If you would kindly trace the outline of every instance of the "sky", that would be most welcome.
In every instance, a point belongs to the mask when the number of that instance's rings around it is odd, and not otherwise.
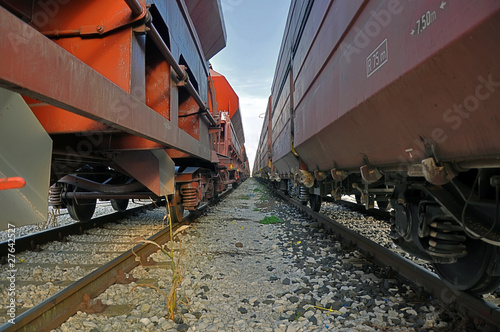
[[[221,0],[227,35],[226,47],[210,60],[214,70],[225,76],[239,97],[240,109],[242,117],[245,136],[245,145],[251,169],[252,169],[262,126],[268,98],[271,93],[271,87],[285,25],[291,0]]]

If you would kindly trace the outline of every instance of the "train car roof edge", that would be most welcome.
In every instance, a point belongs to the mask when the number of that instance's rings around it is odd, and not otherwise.
[[[208,61],[211,58],[226,46],[227,36],[223,14],[222,8],[220,0],[185,0],[186,6],[197,33],[205,56]]]

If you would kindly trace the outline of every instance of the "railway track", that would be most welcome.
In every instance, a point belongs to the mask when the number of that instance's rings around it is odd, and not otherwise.
[[[92,300],[115,283],[129,283],[136,280],[129,274],[137,265],[149,265],[148,257],[159,249],[151,243],[138,243],[136,238],[145,238],[160,245],[170,241],[170,231],[163,219],[165,210],[154,210],[156,218],[149,216],[145,219],[138,213],[146,207],[141,207],[98,218],[83,224],[73,224],[24,237],[16,240],[16,252],[34,247],[42,248],[41,252],[27,252],[16,254],[15,275],[15,289],[18,305],[31,299],[30,307],[17,308],[15,324],[8,323],[9,317],[4,315],[0,331],[49,331],[58,326],[79,310],[86,312],[98,312],[104,309],[103,304]],[[208,207],[208,203],[186,216],[181,223],[174,225],[174,230],[197,218]],[[9,271],[4,271],[0,276],[0,283],[4,297],[4,301],[8,301]],[[232,191],[228,190],[213,202],[218,202]],[[118,218],[121,220],[119,224],[108,224]],[[52,260],[60,255],[57,264]],[[68,235],[69,232],[85,235]],[[6,308],[8,303],[2,303]],[[65,242],[58,241],[65,238]],[[140,262],[135,258],[140,257]]]
[[[122,212],[117,212],[101,216],[93,219],[89,222],[83,223],[75,222],[62,226],[56,227],[26,235],[16,238],[15,244],[16,252],[19,253],[29,250],[34,251],[40,251],[43,244],[53,241],[67,242],[68,236],[82,234],[87,230],[99,227],[104,224],[125,218],[141,212],[145,209],[154,208],[154,204],[148,204],[146,205],[132,208]],[[2,259],[1,263],[5,263],[8,251],[8,241],[0,242],[0,259]]]
[[[363,205],[357,204],[352,201],[346,200],[344,199],[340,200],[336,200],[333,198],[328,196],[324,198],[325,202],[334,203],[345,207],[351,210],[355,211],[371,216],[375,217],[380,220],[389,221],[391,217],[388,211],[381,210],[376,208],[367,210]]]
[[[426,330],[443,331],[477,330],[468,319],[464,318],[435,298],[401,278],[386,275],[386,270],[370,262],[358,250],[340,243],[314,220],[272,194],[261,185],[250,179],[241,185],[224,203],[210,209],[178,239],[182,241],[183,280],[178,290],[178,309],[174,320],[166,316],[165,297],[157,290],[136,286],[140,284],[154,285],[166,295],[172,287],[171,261],[161,251],[151,255],[158,264],[151,266],[138,266],[132,272],[137,281],[130,284],[114,284],[94,299],[93,303],[99,299],[108,306],[102,313],[90,314],[79,311],[55,329],[60,332],[85,330],[104,331],[139,330],[215,331],[226,330],[249,331],[348,331],[357,330],[402,331]],[[274,224],[260,223],[268,217],[281,219]]]
[[[498,331],[500,328],[500,308],[497,306],[475,295],[451,289],[433,273],[425,268],[378,244],[362,235],[335,221],[323,214],[315,212],[306,206],[302,205],[299,201],[289,197],[277,190],[271,189],[273,193],[288,203],[294,206],[303,213],[306,217],[322,223],[324,227],[335,235],[335,239],[341,241],[348,247],[355,248],[362,253],[370,260],[385,268],[387,275],[392,275],[396,274],[424,289],[434,298],[439,299],[445,303],[455,307],[457,311],[470,317],[479,330],[490,331]]]

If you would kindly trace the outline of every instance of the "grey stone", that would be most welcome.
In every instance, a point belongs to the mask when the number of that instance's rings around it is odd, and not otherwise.
[[[176,326],[177,331],[183,332],[187,332],[189,328],[189,325],[188,325],[184,323],[177,325],[177,328]]]

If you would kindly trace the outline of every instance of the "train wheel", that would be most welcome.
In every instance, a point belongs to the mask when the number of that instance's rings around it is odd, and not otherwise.
[[[169,213],[171,217],[171,221],[172,223],[176,223],[182,221],[184,212],[184,208],[182,204],[182,198],[178,189],[176,189],[175,193],[171,199],[169,207]]]
[[[500,286],[500,276],[490,275],[491,271],[494,271],[495,265],[500,259],[500,254],[496,246],[487,243],[480,240],[470,240],[466,243],[467,251],[467,256],[458,259],[456,263],[450,264],[441,264],[433,263],[434,267],[438,275],[453,288],[461,290],[465,290],[476,293],[481,294],[490,292],[496,289]]]
[[[75,221],[85,222],[89,221],[92,217],[94,213],[96,205],[96,199],[81,199],[77,201],[76,200],[72,200],[66,203],[67,210],[72,219],[77,220]]]
[[[127,199],[111,199],[111,205],[115,211],[122,212],[124,212],[127,208],[129,200]]]
[[[214,191],[213,198],[216,199],[219,197],[218,186],[216,182],[214,182]]]
[[[318,212],[320,211],[322,200],[320,195],[311,194],[309,200],[311,208],[313,211]]]
[[[387,201],[377,201],[378,208],[381,210],[386,211],[389,204],[389,202]]]

